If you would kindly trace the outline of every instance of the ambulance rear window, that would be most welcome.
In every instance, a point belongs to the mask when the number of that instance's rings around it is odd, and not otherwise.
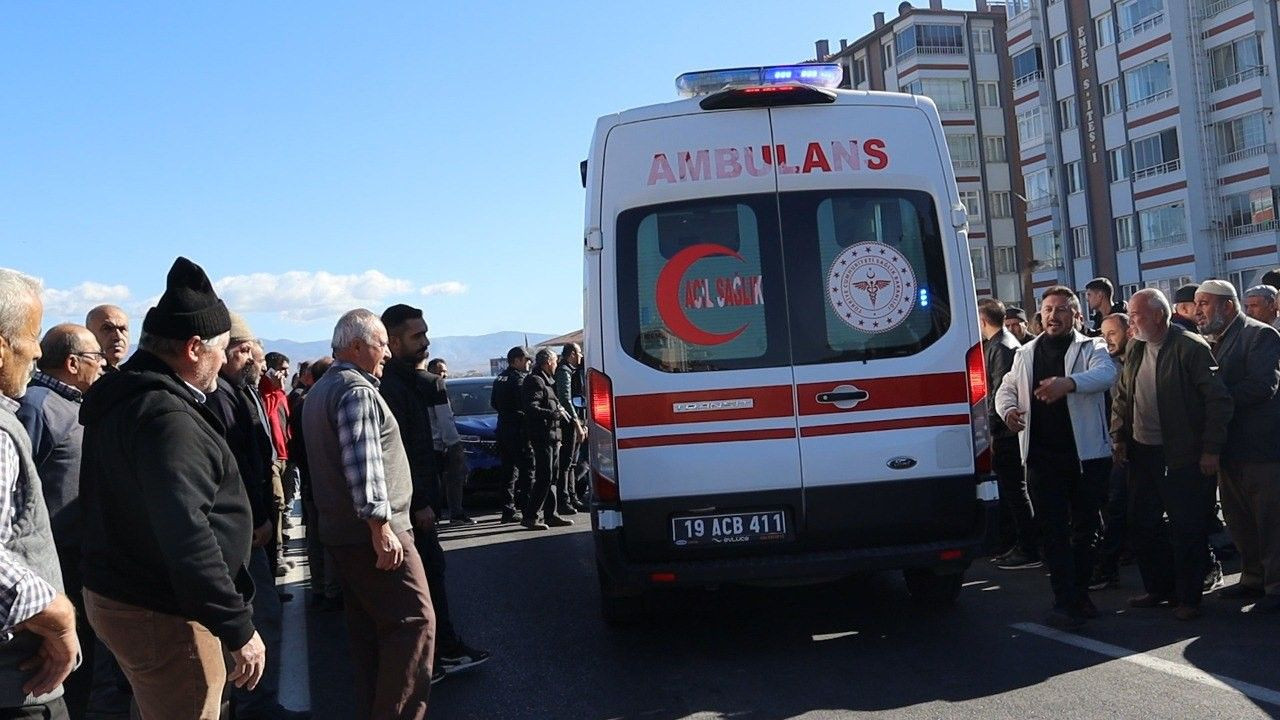
[[[774,366],[788,364],[785,293],[780,258],[775,197],[770,194],[691,201],[633,209],[619,215],[617,257],[619,336],[624,351],[639,361],[665,372],[713,371]]]

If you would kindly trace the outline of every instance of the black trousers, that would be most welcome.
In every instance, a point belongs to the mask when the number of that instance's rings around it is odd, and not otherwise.
[[[1049,571],[1056,607],[1064,609],[1073,607],[1086,597],[1096,551],[1101,535],[1101,508],[1105,502],[1111,458],[1101,458],[1079,462],[1060,462],[1031,460],[1027,467],[1028,487],[1040,534],[1042,558]]]
[[[1109,484],[1107,500],[1103,510],[1104,532],[1098,553],[1098,564],[1105,572],[1114,572],[1118,570],[1120,557],[1128,541],[1127,532],[1128,498],[1128,471],[1125,465],[1114,465],[1109,475]]]
[[[1132,443],[1128,450],[1129,533],[1145,589],[1148,593],[1173,598],[1180,606],[1197,607],[1201,601],[1204,580],[1210,559],[1206,549],[1208,541],[1208,515],[1205,510],[1215,489],[1214,479],[1203,475],[1197,465],[1175,468],[1166,466],[1162,447]]]
[[[434,524],[428,529],[414,528],[414,543],[422,562],[436,619],[436,640],[437,656],[450,651],[459,639],[451,620],[447,592],[445,576],[446,565],[444,552],[440,543],[436,525]]]
[[[514,430],[503,430],[498,433],[497,441],[502,464],[501,470],[503,481],[503,514],[512,514],[526,505],[533,478],[534,462],[532,451],[522,432]]]
[[[1034,513],[1028,492],[1026,474],[1022,463],[1018,437],[996,438],[992,444],[992,467],[997,479],[1000,496],[1001,539],[1004,550],[1014,545],[1030,556],[1039,556],[1037,532],[1034,522]]]
[[[0,708],[0,720],[69,720],[70,716],[62,697],[44,705],[31,706],[19,708]]]
[[[545,519],[556,515],[557,503],[555,488],[557,475],[556,466],[558,451],[558,443],[534,442],[532,446],[535,466],[534,480],[524,512],[524,519],[528,521],[536,518],[540,509]]]
[[[577,495],[576,484],[576,473],[579,444],[576,439],[575,428],[571,425],[562,425],[562,441],[559,447],[557,462],[557,495],[558,503],[562,506],[574,500]]]

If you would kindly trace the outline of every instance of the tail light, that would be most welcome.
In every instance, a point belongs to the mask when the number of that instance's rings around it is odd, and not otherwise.
[[[989,403],[985,358],[981,343],[977,343],[966,354],[966,369],[969,401],[971,408],[971,426],[973,434],[973,443],[975,458],[975,472],[982,474],[990,473],[992,464],[991,453],[988,403]]]
[[[587,374],[587,387],[590,414],[589,421],[588,444],[594,499],[597,505],[616,505],[619,501],[619,495],[616,465],[616,453],[613,394],[611,381],[606,374],[591,368]]]

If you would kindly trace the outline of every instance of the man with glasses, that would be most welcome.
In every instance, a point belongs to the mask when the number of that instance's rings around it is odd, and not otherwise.
[[[129,351],[129,318],[122,309],[113,305],[99,305],[88,312],[85,325],[95,336],[106,361],[105,372],[113,372],[123,362]]]

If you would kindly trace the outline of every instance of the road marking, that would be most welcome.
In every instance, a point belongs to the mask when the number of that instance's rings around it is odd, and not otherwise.
[[[1280,691],[1275,690],[1214,673],[1209,673],[1190,666],[1077,635],[1063,632],[1036,623],[1014,623],[1010,627],[1032,634],[1154,670],[1185,680],[1224,690],[1235,690],[1252,699],[1280,706]]]
[[[279,701],[284,707],[296,710],[310,710],[307,614],[306,609],[308,597],[302,582],[309,577],[306,552],[289,556],[296,564],[277,589],[290,591],[294,597],[290,602],[283,604]],[[284,531],[288,540],[294,541],[294,548],[301,542],[305,548],[305,532],[300,525]]]

